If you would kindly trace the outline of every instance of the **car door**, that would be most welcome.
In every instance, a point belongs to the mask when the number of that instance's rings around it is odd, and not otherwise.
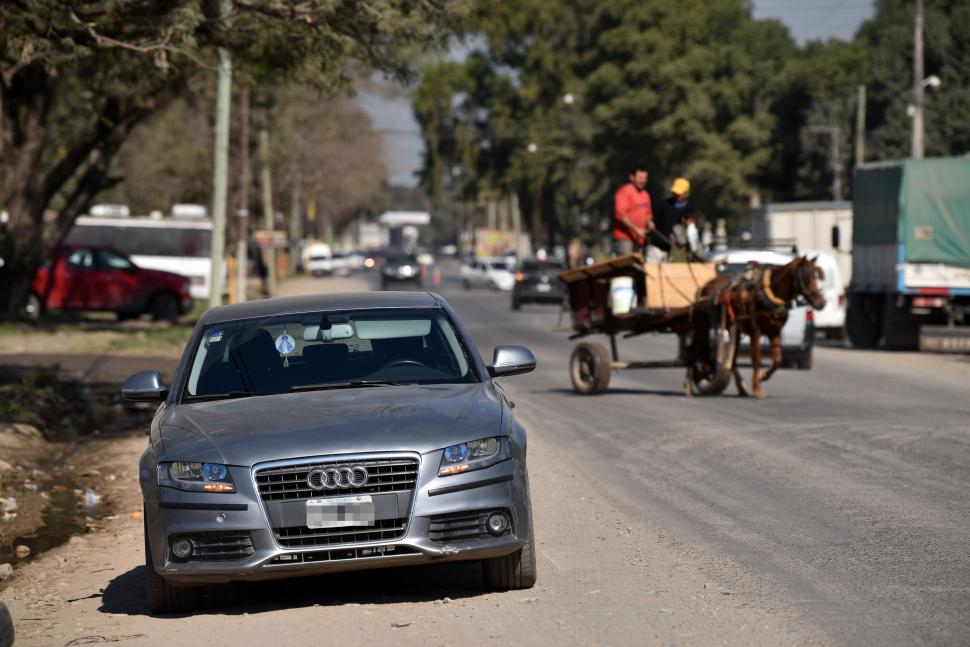
[[[79,310],[90,308],[92,287],[95,271],[95,262],[93,250],[86,248],[68,249],[55,268],[54,277],[54,283],[48,303],[48,307]]]
[[[131,261],[122,255],[109,250],[97,250],[96,255],[97,275],[94,283],[99,291],[97,296],[93,301],[97,305],[91,306],[97,309],[132,312],[140,310],[144,304],[145,293],[151,286],[140,281],[137,269]]]

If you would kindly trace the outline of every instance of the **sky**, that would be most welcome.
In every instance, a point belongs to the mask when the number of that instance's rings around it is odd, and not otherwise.
[[[423,146],[418,125],[414,118],[406,92],[376,78],[357,87],[356,104],[366,112],[383,138],[383,158],[391,184],[414,187],[417,183],[417,174],[422,162]],[[796,41],[801,45],[810,40],[836,38],[850,40],[859,25],[874,13],[874,0],[753,0],[753,14],[756,19],[777,18],[787,25]]]

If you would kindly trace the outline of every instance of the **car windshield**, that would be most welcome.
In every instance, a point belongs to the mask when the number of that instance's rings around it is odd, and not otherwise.
[[[542,261],[535,259],[529,259],[524,262],[522,267],[523,271],[559,270],[565,269],[564,262],[557,260],[546,260]]]
[[[388,265],[397,265],[416,264],[417,261],[414,255],[406,254],[408,255],[397,255],[388,257],[387,262]]]
[[[183,401],[214,399],[332,388],[351,388],[382,385],[464,383],[475,381],[466,350],[446,316],[439,309],[396,309],[388,310],[331,311],[277,316],[214,324],[205,327],[193,355]]]

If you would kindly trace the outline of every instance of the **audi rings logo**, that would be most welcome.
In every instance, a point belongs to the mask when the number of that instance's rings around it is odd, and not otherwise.
[[[367,469],[359,465],[351,467],[329,468],[318,468],[311,470],[307,476],[307,484],[314,490],[330,490],[362,487],[367,484],[369,477]]]

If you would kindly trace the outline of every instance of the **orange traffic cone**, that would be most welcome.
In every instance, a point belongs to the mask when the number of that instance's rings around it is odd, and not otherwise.
[[[433,271],[432,279],[433,285],[440,285],[442,281],[441,268],[436,266]]]

